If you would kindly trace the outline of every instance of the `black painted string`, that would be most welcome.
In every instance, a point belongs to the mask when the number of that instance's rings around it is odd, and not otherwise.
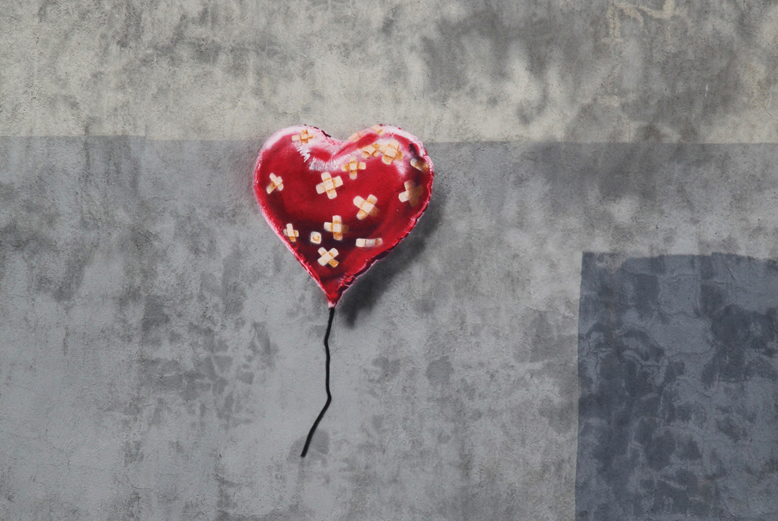
[[[318,425],[328,408],[332,400],[330,389],[330,352],[328,342],[334,316],[335,309],[333,306],[330,310],[328,323],[324,339],[324,344],[326,356],[325,375],[325,385],[327,396],[327,401],[313,424],[309,432],[302,452],[300,457],[305,457],[315,431]]]

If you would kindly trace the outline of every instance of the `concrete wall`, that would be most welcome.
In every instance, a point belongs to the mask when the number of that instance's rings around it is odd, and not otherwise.
[[[184,0],[30,1],[4,0],[0,17],[2,53],[0,57],[0,129],[3,135],[133,135],[161,139],[262,139],[278,128],[303,123],[315,125],[344,138],[356,129],[383,122],[405,127],[428,142],[528,140],[532,141],[621,142],[657,141],[690,142],[775,142],[778,113],[777,72],[778,6],[773,2],[739,2],[724,0],[547,1],[479,0],[359,1],[355,0],[223,1]]]
[[[777,402],[774,267],[778,252],[778,86],[778,4],[723,2],[345,2],[7,2],[0,11],[0,322],[0,519],[99,519],[273,520],[280,519],[658,519],[705,518],[770,520],[777,513],[778,440],[770,430]],[[431,206],[412,234],[350,289],[337,309],[331,340],[333,401],[305,460],[298,457],[309,427],[324,401],[322,339],[328,316],[324,296],[263,221],[250,188],[251,166],[264,139],[281,126],[307,122],[340,137],[377,122],[398,124],[421,138],[438,168]],[[648,373],[634,372],[623,327],[649,332]],[[616,403],[602,399],[638,382],[646,384]],[[591,364],[605,351],[618,371]],[[647,290],[634,289],[633,272],[648,278]],[[684,365],[670,380],[664,379],[672,363]],[[592,325],[598,323],[599,345],[590,344]],[[684,418],[684,405],[707,416]]]

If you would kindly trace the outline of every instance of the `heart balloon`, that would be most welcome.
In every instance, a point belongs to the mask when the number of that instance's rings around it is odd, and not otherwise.
[[[272,228],[325,293],[330,307],[334,307],[346,289],[377,260],[384,256],[410,232],[428,205],[433,181],[433,165],[420,141],[412,135],[393,126],[377,125],[352,135],[347,141],[336,140],[317,128],[305,126],[290,127],[277,132],[263,145],[256,163],[254,175],[254,190],[263,214]]]

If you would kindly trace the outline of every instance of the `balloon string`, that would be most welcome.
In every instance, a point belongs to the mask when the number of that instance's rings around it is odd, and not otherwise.
[[[309,432],[302,452],[300,457],[305,457],[315,431],[318,425],[328,408],[332,400],[330,389],[330,352],[328,342],[335,311],[335,307],[331,307],[330,311],[328,323],[324,339],[324,344],[326,356],[325,375],[325,385],[327,396],[327,401],[313,424]]]

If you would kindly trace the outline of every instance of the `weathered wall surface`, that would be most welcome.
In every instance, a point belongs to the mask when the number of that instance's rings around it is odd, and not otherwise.
[[[344,138],[356,129],[380,122],[402,126],[431,142],[515,140],[598,141],[773,142],[778,138],[778,4],[772,2],[653,0],[536,1],[482,0],[359,1],[355,0],[227,1],[180,0],[38,1],[4,0],[0,16],[0,135],[138,135],[164,139],[260,139],[283,125],[312,124]]]
[[[774,295],[769,268],[778,256],[778,76],[778,4],[725,2],[415,2],[6,2],[0,10],[0,253],[0,519],[161,519],[212,520],[343,519],[628,519],[648,512],[655,520],[698,516],[700,500],[724,518],[773,520],[777,507],[767,491],[776,482],[775,436],[763,431],[775,402]],[[425,141],[438,173],[429,210],[409,237],[347,292],[337,311],[331,339],[333,402],[304,461],[298,457],[308,429],[324,401],[322,339],[328,315],[323,295],[263,221],[250,189],[251,167],[263,140],[281,126],[308,122],[342,138],[378,121],[400,125]],[[615,352],[614,374],[594,365],[581,338],[595,321],[650,330],[657,367],[684,360],[687,374],[668,383],[634,376],[623,344],[604,340],[596,349]],[[690,394],[707,392],[703,365],[717,359],[714,380],[744,390],[727,403],[697,396],[708,416],[698,426],[668,412]],[[677,258],[741,260],[707,271],[659,269]],[[643,381],[636,395],[598,409],[585,400]],[[628,280],[635,264],[668,293],[636,292]],[[742,360],[759,359],[760,375],[726,380]],[[654,411],[667,426],[637,428],[658,394],[666,395]],[[708,307],[700,289],[720,282],[719,307]],[[735,304],[741,313],[726,332],[715,324]],[[676,318],[675,327],[641,313],[648,306]],[[594,450],[609,437],[624,443],[611,452]],[[688,346],[707,347],[698,359]],[[726,418],[743,418],[736,430]],[[627,410],[628,423],[614,423]]]
[[[334,401],[305,460],[298,455],[308,428],[324,400],[322,338],[327,315],[325,298],[263,221],[249,190],[249,175],[257,142],[156,142],[133,138],[8,138],[2,140],[1,286],[2,390],[0,397],[3,517],[38,519],[132,518],[151,519],[574,519],[576,469],[578,312],[582,251],[619,251],[635,256],[720,251],[775,258],[778,196],[777,148],[766,145],[581,145],[443,144],[429,147],[439,172],[432,206],[411,236],[349,291],[338,309],[332,335]]]

